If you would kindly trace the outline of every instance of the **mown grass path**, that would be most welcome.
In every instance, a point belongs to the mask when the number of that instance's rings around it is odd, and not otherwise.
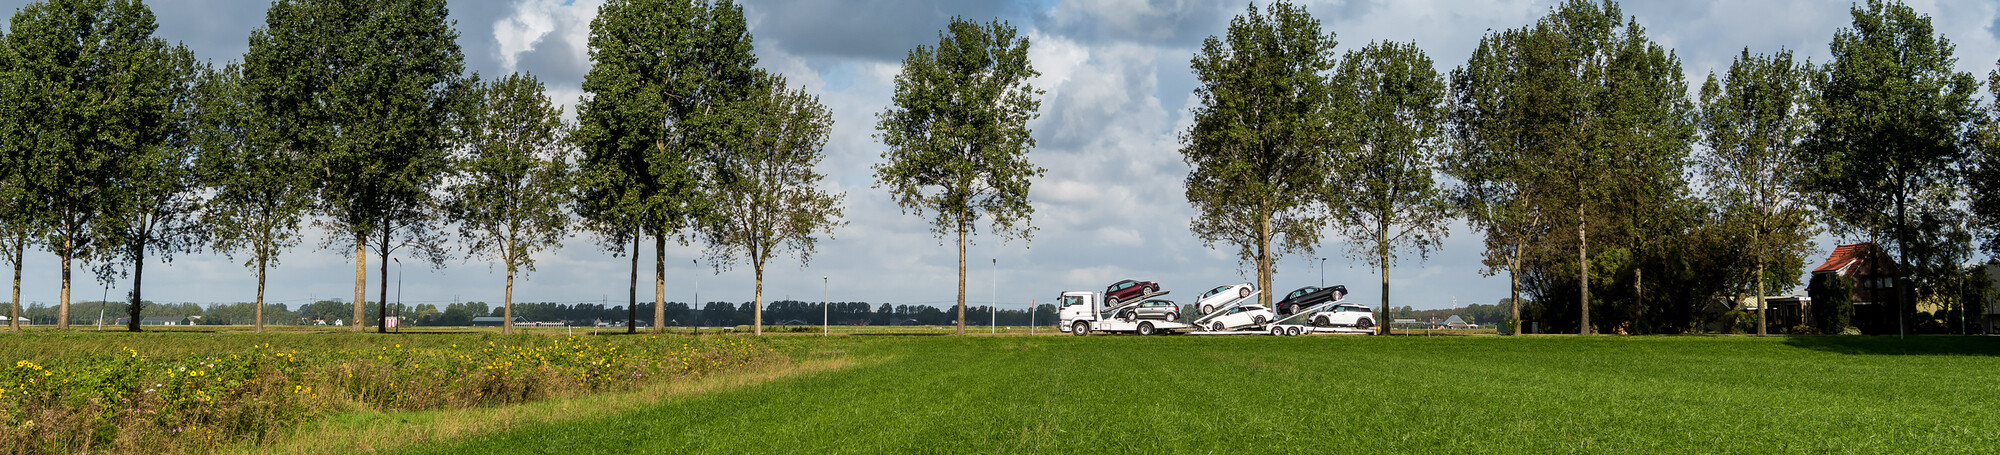
[[[1277,453],[1486,452],[1523,453],[1989,453],[2000,444],[2000,338],[1880,338],[1534,337],[1127,337],[877,338],[787,339],[800,356],[850,356],[861,360],[856,367],[705,395],[678,398],[616,416],[537,425],[418,450],[433,453],[515,452],[566,453]]]

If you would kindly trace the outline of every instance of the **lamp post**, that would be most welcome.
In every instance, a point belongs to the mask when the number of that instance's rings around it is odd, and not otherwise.
[[[827,276],[823,276],[823,328],[823,336],[830,336],[830,327],[828,306],[830,301],[829,281]]]
[[[993,270],[993,282],[992,295],[989,306],[989,333],[993,334],[997,333],[997,258],[992,258]]]
[[[1324,287],[1324,276],[1325,262],[1327,258],[1322,257],[1317,259],[1321,260],[1320,269],[1320,287]]]

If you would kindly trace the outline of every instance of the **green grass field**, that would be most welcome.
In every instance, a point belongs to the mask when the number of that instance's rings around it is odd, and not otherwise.
[[[676,397],[613,416],[525,426],[488,436],[417,448],[418,453],[528,452],[559,453],[985,453],[1294,453],[1469,452],[1542,453],[1991,453],[2000,439],[2000,338],[1928,338],[1570,337],[1123,337],[854,337],[773,339],[797,357],[849,357],[852,366],[704,394]]]

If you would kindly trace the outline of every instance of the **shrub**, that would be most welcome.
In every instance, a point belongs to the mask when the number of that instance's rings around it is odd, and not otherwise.
[[[1797,335],[1820,335],[1821,333],[1818,329],[1809,325],[1800,324],[1786,329],[1788,334]]]
[[[1811,312],[1816,328],[1823,333],[1841,333],[1851,328],[1853,280],[1833,273],[1814,273],[1807,287],[1808,296],[1812,299]]]
[[[0,372],[0,429],[0,453],[44,453],[166,451],[210,452],[242,440],[268,441],[276,432],[325,413],[352,410],[385,411],[462,408],[508,404],[700,375],[773,358],[771,350],[737,338],[626,338],[592,339],[519,336],[447,347],[384,346],[371,349],[303,350],[263,344],[216,353],[152,355],[128,347],[115,354],[68,359],[59,365],[21,359]]]

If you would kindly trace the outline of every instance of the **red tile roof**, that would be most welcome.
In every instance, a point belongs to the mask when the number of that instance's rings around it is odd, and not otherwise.
[[[1872,244],[1862,243],[1839,245],[1830,255],[1825,262],[1811,271],[1815,273],[1831,271],[1836,271],[1860,259],[1861,255],[1866,248],[1872,247]]]

